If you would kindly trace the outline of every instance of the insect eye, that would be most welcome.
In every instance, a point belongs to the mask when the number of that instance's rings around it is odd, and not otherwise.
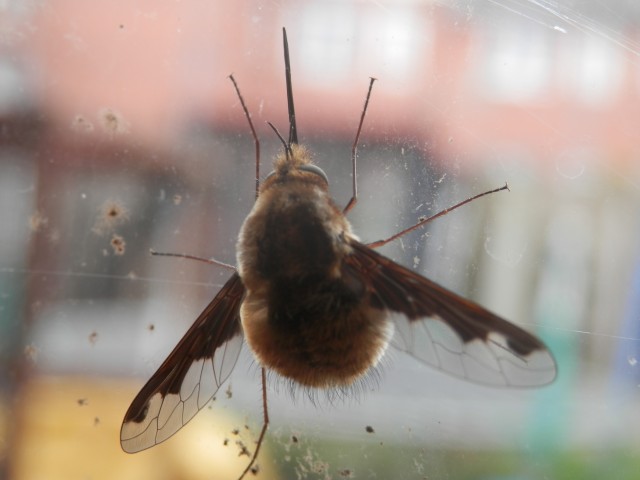
[[[308,172],[313,173],[319,176],[329,185],[329,181],[327,176],[323,170],[317,166],[312,164],[307,164],[305,165],[301,165],[299,168],[300,170]]]
[[[305,164],[307,165],[302,165],[298,167],[301,171],[309,172],[319,176],[328,184],[326,185],[330,184],[328,178],[324,171],[319,167],[315,165],[309,164]],[[269,173],[265,178],[265,181],[275,176],[277,172],[274,170]]]

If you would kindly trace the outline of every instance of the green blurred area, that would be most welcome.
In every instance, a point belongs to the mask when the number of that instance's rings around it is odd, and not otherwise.
[[[383,441],[364,444],[336,441],[325,441],[314,439],[299,440],[295,445],[289,438],[269,441],[282,478],[400,478],[409,480],[438,479],[461,480],[534,480],[543,479],[566,480],[600,480],[611,477],[617,480],[637,480],[640,469],[640,459],[632,445],[629,449],[608,449],[577,451],[559,451],[541,458],[524,451],[484,451],[431,449],[415,445],[398,445]]]

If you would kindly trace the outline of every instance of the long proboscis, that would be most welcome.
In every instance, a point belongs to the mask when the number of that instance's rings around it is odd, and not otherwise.
[[[292,84],[290,60],[288,42],[285,28],[283,26],[283,44],[284,50],[285,72],[287,95],[287,100],[289,119],[289,138],[288,142],[289,146],[293,144],[298,144],[297,128],[293,95]]]

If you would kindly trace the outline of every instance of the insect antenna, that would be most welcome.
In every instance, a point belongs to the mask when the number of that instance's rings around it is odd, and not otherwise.
[[[280,133],[280,132],[273,123],[269,122],[267,122],[267,126],[268,124],[280,140],[284,146],[284,148],[287,152],[288,154],[291,150],[291,148],[287,143],[287,142],[284,138]]]

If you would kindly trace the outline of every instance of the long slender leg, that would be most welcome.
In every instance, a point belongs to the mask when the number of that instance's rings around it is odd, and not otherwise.
[[[233,74],[232,73],[229,77],[234,87],[250,127],[255,146],[255,174],[256,178],[255,183],[255,197],[258,198],[260,183],[260,143],[250,115]],[[234,270],[237,269],[233,266],[214,259],[209,259],[187,254],[157,252],[151,249],[151,254],[157,256],[168,256],[196,260]]]
[[[258,457],[269,423],[267,395],[266,374],[266,370],[263,366],[261,369],[262,395],[263,413],[263,424],[257,441],[255,450],[247,466],[240,476],[239,480],[243,479],[247,473],[251,471]],[[260,180],[260,150],[259,141],[248,110],[234,77],[231,74],[229,77],[233,84],[243,109],[248,122],[250,126],[255,145],[256,153],[256,188],[255,195],[257,200],[259,194]],[[284,33],[285,49],[286,47],[286,33]]]
[[[222,262],[212,258],[206,258],[192,255],[188,254],[175,253],[163,252],[158,252],[152,249],[151,248],[150,254],[154,256],[167,256],[172,257],[183,258],[202,262],[223,267],[235,271],[236,267],[232,265]]]
[[[501,187],[478,194],[441,211],[429,217],[420,219],[417,223],[385,239],[369,243],[366,245],[372,248],[378,248],[423,226],[427,223],[456,209],[483,196],[495,193],[504,190],[509,190],[508,183]]]
[[[352,196],[351,198],[343,210],[344,215],[357,204],[357,147],[363,124],[371,94],[373,85],[376,79],[371,77],[365,101],[357,131],[356,136],[352,145],[351,155],[352,167]]]
[[[256,447],[249,463],[238,479],[242,480],[245,476],[252,468],[256,461],[265,436],[268,427],[269,421],[267,397],[266,376],[266,370],[263,366],[261,369],[262,387],[263,418],[263,423],[259,437],[256,443]]]
[[[260,143],[249,112],[233,74],[228,76],[232,82],[250,127],[255,146],[255,198],[257,199],[259,194],[260,180]]]

